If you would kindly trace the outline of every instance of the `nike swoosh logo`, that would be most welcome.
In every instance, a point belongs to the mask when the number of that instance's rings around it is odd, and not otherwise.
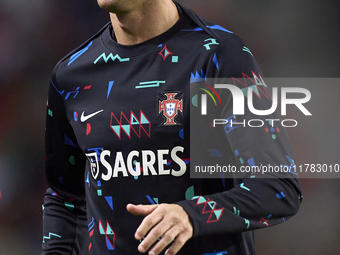
[[[90,114],[86,116],[84,115],[85,111],[82,112],[80,119],[81,122],[84,122],[96,115],[105,110],[103,109],[101,110],[100,110],[91,114]]]

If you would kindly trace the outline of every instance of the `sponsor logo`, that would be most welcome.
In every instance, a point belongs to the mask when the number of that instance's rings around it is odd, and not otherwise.
[[[177,92],[171,92],[167,93],[162,93],[159,95],[158,104],[158,113],[159,117],[161,115],[166,120],[160,125],[181,125],[178,120],[174,120],[178,115],[179,111],[182,116],[183,116],[183,93],[181,92],[177,93]]]
[[[184,175],[187,169],[186,163],[178,154],[184,152],[184,148],[180,146],[176,146],[170,150],[168,149],[158,149],[157,151],[145,150],[140,151],[134,150],[124,156],[122,151],[113,153],[108,150],[104,150],[99,154],[96,152],[85,153],[90,163],[92,177],[95,179],[99,178],[104,181],[108,181],[112,178],[133,176],[136,177],[143,175],[143,176],[156,175],[171,175],[177,177]],[[113,161],[113,164],[108,163]],[[167,168],[172,166],[172,168]],[[171,162],[171,164],[167,163]]]
[[[86,116],[85,115],[85,111],[82,112],[80,119],[81,122],[84,122],[98,114],[102,112],[103,111],[105,110],[103,109],[101,110],[100,110],[91,114],[90,114]]]
[[[87,153],[85,154],[88,159],[90,163],[90,170],[92,175],[94,179],[98,179],[97,178],[99,174],[99,165],[98,161],[97,152],[90,152],[92,153]]]

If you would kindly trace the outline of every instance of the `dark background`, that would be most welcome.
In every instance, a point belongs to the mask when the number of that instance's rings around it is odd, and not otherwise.
[[[88,38],[109,21],[108,14],[99,8],[94,0],[0,0],[0,255],[39,254],[42,240],[41,207],[43,200],[43,194],[47,186],[44,175],[44,129],[47,88],[53,67],[63,56]],[[340,77],[340,30],[340,2],[336,0],[257,0],[181,0],[180,2],[196,11],[200,15],[220,24],[239,35],[251,50],[262,68],[265,77]],[[302,254],[338,254],[340,225],[338,219],[340,204],[338,197],[340,189],[340,179],[302,179],[304,198],[299,214],[284,224],[256,232],[257,254],[265,255]],[[335,115],[325,114],[325,119],[314,119],[319,125],[310,125],[302,129],[288,130],[298,164],[339,162],[339,121],[337,96],[340,89],[326,91],[328,96],[321,99],[312,94],[312,98],[318,105],[331,107],[334,111]]]

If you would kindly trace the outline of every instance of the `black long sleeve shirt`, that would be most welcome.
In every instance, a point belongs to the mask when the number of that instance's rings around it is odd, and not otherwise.
[[[300,184],[297,177],[280,173],[274,178],[258,178],[254,175],[231,179],[190,179],[190,105],[193,101],[190,95],[190,84],[197,79],[212,78],[234,78],[235,85],[242,89],[251,85],[241,81],[262,81],[262,74],[252,54],[238,36],[224,28],[198,17],[191,11],[179,5],[180,21],[163,34],[140,44],[131,46],[120,45],[114,40],[111,24],[107,25],[93,37],[60,61],[55,68],[51,79],[48,97],[46,136],[46,174],[50,187],[45,194],[43,248],[44,254],[114,254],[123,255],[138,254],[137,247],[140,242],[134,239],[134,234],[143,218],[126,212],[127,203],[140,204],[179,203],[188,214],[194,229],[194,235],[178,254],[206,255],[211,254],[254,254],[253,230],[279,224],[295,214],[299,208],[301,195]],[[284,130],[275,131],[275,140],[268,128],[238,128],[226,130],[222,143],[225,163],[239,166],[249,164],[289,165],[293,158],[288,138]],[[224,118],[232,116],[232,100],[228,100],[229,94],[224,94],[225,103],[221,111]],[[259,98],[253,102],[260,107],[272,104],[270,98],[259,94]],[[162,103],[169,99],[174,101],[169,105]]]

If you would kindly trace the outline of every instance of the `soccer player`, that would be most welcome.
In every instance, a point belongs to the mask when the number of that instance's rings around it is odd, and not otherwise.
[[[190,83],[207,78],[231,78],[240,89],[254,85],[254,104],[260,109],[269,109],[271,101],[259,68],[251,52],[235,34],[220,26],[199,17],[190,10],[170,0],[98,0],[98,4],[110,13],[111,22],[82,45],[66,56],[56,65],[51,78],[48,97],[46,133],[46,174],[50,188],[46,191],[44,205],[43,254],[108,254],[129,255],[147,252],[151,255],[162,254],[181,254],[204,255],[211,254],[246,255],[255,254],[253,230],[278,224],[295,215],[299,208],[301,195],[300,184],[294,173],[273,173],[273,178],[260,178],[256,175],[245,175],[240,178],[190,179],[190,105],[196,102],[190,94]],[[265,128],[233,127],[226,125],[219,152],[226,165],[241,166],[268,165],[291,165],[293,157],[287,135],[282,128]],[[220,111],[224,119],[233,118],[230,92],[221,96],[224,104]]]

